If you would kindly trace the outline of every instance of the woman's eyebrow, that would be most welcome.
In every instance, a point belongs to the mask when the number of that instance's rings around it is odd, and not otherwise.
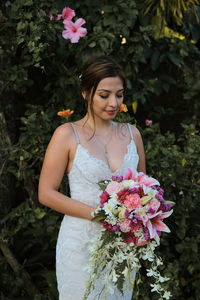
[[[104,89],[98,89],[97,91],[112,92],[110,90]],[[124,89],[121,89],[116,92],[119,92],[124,91]]]

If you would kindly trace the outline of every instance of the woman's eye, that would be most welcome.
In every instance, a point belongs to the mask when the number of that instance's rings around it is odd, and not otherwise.
[[[116,96],[119,98],[122,98],[123,96],[123,94],[121,94]]]
[[[100,95],[101,98],[104,99],[105,99],[109,97],[106,95]]]

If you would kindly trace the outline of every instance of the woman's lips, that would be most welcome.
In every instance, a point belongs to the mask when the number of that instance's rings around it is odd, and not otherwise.
[[[114,115],[116,112],[116,110],[105,110],[106,113],[110,115]]]

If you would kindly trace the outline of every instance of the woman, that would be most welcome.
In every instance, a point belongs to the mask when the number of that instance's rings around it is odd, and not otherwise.
[[[120,124],[113,121],[124,99],[125,85],[125,78],[121,68],[115,61],[108,57],[101,57],[92,60],[86,64],[80,77],[82,95],[87,106],[87,113],[82,119],[73,123],[67,123],[60,126],[55,130],[47,149],[39,181],[39,202],[55,210],[64,214],[58,238],[56,252],[56,270],[60,300],[82,300],[88,275],[84,268],[88,260],[87,244],[102,226],[99,221],[91,221],[93,212],[98,204],[100,191],[97,184],[100,180],[109,179],[113,175],[122,175],[127,167],[145,172],[145,162],[143,145],[140,133],[137,128],[128,124]],[[62,179],[65,172],[67,172],[69,181],[71,198],[58,191]],[[126,299],[131,300],[131,291],[125,292],[124,296],[116,291],[114,295],[108,295],[107,300]],[[94,299],[101,289],[100,283],[88,299]],[[103,295],[99,299],[103,299]]]

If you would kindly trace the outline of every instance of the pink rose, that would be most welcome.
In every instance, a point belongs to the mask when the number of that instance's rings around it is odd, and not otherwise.
[[[106,188],[106,191],[110,194],[115,193],[113,192],[119,191],[119,183],[115,181],[111,181]]]
[[[133,210],[137,208],[141,207],[141,200],[140,196],[136,193],[132,194],[130,194],[125,197],[124,204],[129,210]]]
[[[127,219],[122,221],[118,224],[120,226],[120,230],[123,232],[129,232],[131,229],[131,221]]]

